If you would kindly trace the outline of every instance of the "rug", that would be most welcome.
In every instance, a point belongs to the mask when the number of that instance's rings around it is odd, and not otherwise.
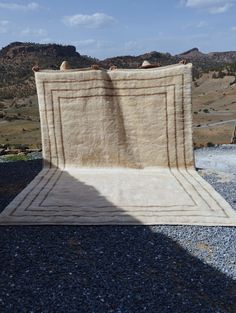
[[[28,186],[14,199],[0,215],[0,224],[56,224],[80,225],[145,224],[150,225],[161,224],[210,225],[236,226],[236,213],[224,199],[204,180],[199,176],[194,167],[192,140],[191,99],[192,65],[175,65],[158,68],[130,70],[87,70],[41,71],[35,73],[40,113],[43,150],[44,168]]]

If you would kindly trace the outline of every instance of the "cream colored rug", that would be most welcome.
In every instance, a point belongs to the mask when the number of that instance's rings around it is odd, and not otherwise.
[[[36,73],[36,80],[40,111],[44,159],[44,168],[39,174],[7,207],[0,216],[0,224],[76,224],[80,225],[121,224],[183,224],[236,226],[236,213],[224,199],[206,182],[198,175],[194,168],[192,141],[191,98],[191,65],[175,65],[155,69],[123,70],[106,71],[96,70],[41,71]]]

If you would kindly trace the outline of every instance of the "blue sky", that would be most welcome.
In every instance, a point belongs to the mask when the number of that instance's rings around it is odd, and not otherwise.
[[[166,1],[150,0],[73,0],[65,1],[47,0],[23,1],[18,0],[12,1],[0,1],[0,48],[14,41],[71,44],[76,46],[78,52],[102,59],[108,57],[120,55],[137,55],[152,51],[168,52],[176,54],[197,46],[202,52],[236,50],[236,0],[170,0]]]

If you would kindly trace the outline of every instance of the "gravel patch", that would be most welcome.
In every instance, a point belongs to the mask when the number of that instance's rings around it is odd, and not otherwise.
[[[236,145],[220,145],[218,146],[212,147],[208,147],[195,150],[196,167],[199,168],[210,169],[215,171],[219,171],[231,173],[232,171],[236,174]]]
[[[0,162],[0,213],[11,200],[13,200],[16,195],[29,184],[42,168],[42,158],[37,160],[22,161],[12,162]]]
[[[236,313],[236,228],[232,227],[169,226],[10,226],[1,226],[0,231],[0,258],[1,262],[0,297],[0,313],[27,313],[31,312],[54,313],[86,312],[84,313],[140,313],[144,312],[153,313],[164,312],[179,313]],[[29,183],[40,170],[42,165],[41,160],[0,163],[1,210],[5,207],[24,186]],[[236,210],[235,192],[236,186],[236,173],[220,173],[207,170],[200,171],[205,179],[215,187]]]

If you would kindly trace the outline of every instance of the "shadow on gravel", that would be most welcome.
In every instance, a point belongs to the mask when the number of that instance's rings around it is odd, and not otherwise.
[[[179,313],[236,313],[236,283],[225,275],[191,255],[176,242],[160,232],[155,233],[147,226],[138,226],[4,226],[0,227],[0,258],[1,262],[0,297],[0,313],[26,313],[31,312],[54,313],[110,313],[140,313],[144,312],[153,313],[164,312]],[[9,163],[0,168],[1,180],[1,188],[7,184],[11,186],[23,184],[19,187],[10,189],[9,196],[5,190],[5,199],[2,203],[7,204],[37,173],[41,167],[40,160],[20,163]]]
[[[9,202],[13,200],[16,195],[28,185],[39,172],[42,168],[42,159],[37,160],[12,162],[0,163],[0,213],[6,207]]]

